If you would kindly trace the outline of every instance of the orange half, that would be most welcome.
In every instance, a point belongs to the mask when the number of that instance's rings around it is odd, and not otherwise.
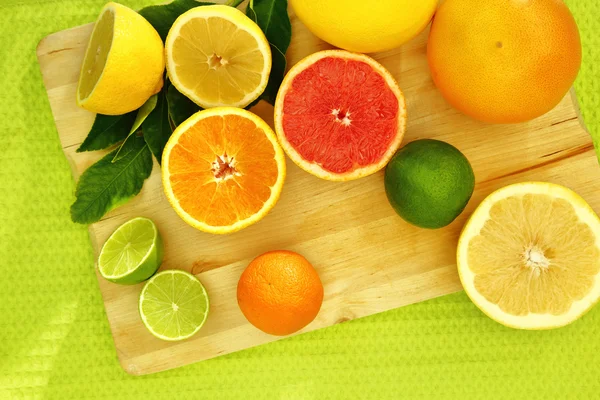
[[[169,201],[179,216],[190,225],[202,231],[218,234],[232,233],[259,221],[274,207],[281,193],[286,171],[284,154],[273,131],[261,118],[246,110],[228,107],[221,107],[198,112],[178,127],[169,140],[164,150],[162,161],[162,175],[164,190]]]

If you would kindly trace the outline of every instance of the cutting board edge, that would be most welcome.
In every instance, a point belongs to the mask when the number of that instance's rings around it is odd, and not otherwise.
[[[569,89],[569,93],[574,110],[578,118],[578,121],[582,129],[591,137],[591,133],[586,124],[582,114],[580,104],[576,91],[575,86],[572,86],[570,90]]]
[[[94,271],[98,284],[98,288],[103,301],[103,306],[109,325],[111,332],[111,338],[114,344],[117,357],[121,366],[125,372],[131,375],[140,376],[148,374],[142,371],[134,373],[126,367],[125,362],[130,359],[120,348],[119,343],[117,342],[114,334],[115,330],[114,323],[111,318],[108,318],[109,312],[106,301],[104,291],[99,287],[103,284],[97,268],[97,258],[100,251],[100,247],[94,229],[94,224],[89,224],[87,228],[88,237],[94,254]],[[42,38],[38,43],[36,47],[36,56],[47,97],[48,95],[48,88],[41,58],[50,54],[58,49],[51,42],[54,37],[60,37],[70,31],[75,31],[89,29],[95,23],[89,23],[53,33]],[[77,183],[78,175],[75,161],[73,157],[64,151],[65,147],[60,133],[55,125],[57,136],[61,144],[61,148],[66,159],[70,167],[73,180]],[[54,109],[50,107],[54,120],[55,116]],[[48,101],[51,106],[49,97]],[[177,369],[177,366],[172,367]]]
[[[51,51],[47,51],[47,47],[51,48],[53,47],[47,42],[49,42],[56,37],[62,36],[67,33],[71,31],[83,30],[84,29],[89,28],[94,25],[93,21],[92,23],[85,24],[52,33],[42,38],[38,43],[36,47],[36,54],[39,61],[39,57],[51,53]]]
[[[142,356],[130,357],[118,347],[112,321],[108,318],[119,363],[128,374],[137,376],[151,374],[180,367],[181,365],[172,364],[166,368],[154,370],[150,368],[131,369],[131,361],[141,357]],[[55,50],[62,50],[51,41],[55,36],[58,38],[63,34],[70,31],[89,29],[92,23],[53,33],[40,40],[36,49],[37,58],[39,63],[41,57],[47,56]],[[579,104],[574,88],[571,88],[570,92],[573,109],[578,117],[581,128],[589,134],[580,111]],[[92,224],[88,228],[88,232],[95,256],[96,258],[99,251],[99,245]],[[453,291],[433,296],[425,299],[408,302],[400,306],[408,305],[461,291],[460,285]],[[74,159],[70,155],[65,154],[71,166],[74,179],[77,179],[78,175],[74,167]],[[213,358],[220,357],[221,353],[215,357],[209,357],[191,362],[194,363],[199,362]],[[95,272],[101,286],[103,283],[95,267]],[[108,313],[104,299],[105,293],[101,290],[104,306]],[[287,338],[275,338],[272,342]],[[60,133],[58,135],[62,146],[62,139]],[[384,310],[371,315],[378,314],[389,310]],[[48,88],[44,80],[44,85],[48,93]],[[351,318],[352,320],[362,318],[362,317]],[[307,332],[300,332],[295,335],[306,333]],[[559,162],[562,160],[557,160],[554,162]],[[312,331],[323,329],[319,328]],[[43,69],[41,74],[44,75]],[[442,269],[447,267],[439,267]]]
[[[310,325],[306,328],[287,336],[269,336],[269,340],[254,346],[232,351],[222,353],[208,357],[200,358],[192,362],[181,365],[171,365],[164,368],[154,368],[148,363],[136,363],[136,361],[144,356],[134,357],[129,357],[118,346],[113,333],[113,340],[120,365],[127,374],[133,376],[141,376],[150,375],[202,362],[219,358],[228,355],[277,342],[295,337],[320,331],[331,327],[335,325],[342,324],[360,319],[374,316],[397,309],[441,297],[458,293],[463,291],[462,287],[459,283],[451,289],[440,290],[440,293],[425,299],[420,299],[404,303],[396,307],[384,310],[367,315],[348,318],[330,325],[314,329],[310,329]],[[438,268],[430,272],[446,273],[451,269],[446,266]],[[101,278],[97,272],[98,279]],[[112,330],[112,322],[111,325],[111,332]]]

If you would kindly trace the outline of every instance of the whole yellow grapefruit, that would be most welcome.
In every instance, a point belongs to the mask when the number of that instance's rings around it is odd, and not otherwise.
[[[290,0],[291,5],[300,19],[316,36],[337,47],[351,51],[363,53],[369,53],[385,51],[398,47],[416,36],[428,25],[437,7],[437,0],[377,0],[373,1],[357,0]]]

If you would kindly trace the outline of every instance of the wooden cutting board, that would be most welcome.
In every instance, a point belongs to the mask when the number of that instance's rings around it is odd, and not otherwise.
[[[96,252],[116,227],[133,217],[146,216],[155,220],[165,241],[166,254],[162,269],[184,269],[196,275],[206,287],[211,299],[211,309],[205,327],[191,339],[177,343],[163,342],[149,334],[139,318],[137,306],[141,285],[129,287],[109,283],[97,275],[120,362],[128,373],[139,375],[161,371],[278,340],[257,330],[246,321],[236,305],[236,286],[241,272],[254,257],[268,250],[289,249],[305,255],[317,268],[325,287],[324,304],[316,320],[299,333],[306,332],[461,290],[455,264],[455,248],[460,231],[467,217],[487,194],[507,184],[530,180],[550,181],[568,186],[581,194],[596,211],[600,211],[600,172],[590,138],[580,123],[574,101],[569,95],[550,113],[529,123],[514,125],[488,125],[471,120],[451,108],[438,93],[429,75],[426,58],[427,31],[400,49],[374,55],[396,77],[407,98],[409,121],[405,142],[423,138],[434,138],[450,142],[464,152],[473,165],[477,181],[476,191],[465,212],[449,227],[436,231],[419,229],[408,224],[396,215],[386,200],[382,173],[353,182],[333,183],[315,178],[288,162],[288,177],[279,203],[264,220],[240,232],[227,236],[215,236],[199,232],[185,224],[170,207],[163,193],[158,165],[139,196],[126,206],[117,209],[88,229]],[[75,105],[75,95],[80,66],[92,24],[53,34],[41,41],[37,52],[56,125],[65,154],[71,162],[75,178],[103,155],[99,152],[78,154],[74,151],[84,139],[95,117]],[[293,40],[287,56],[291,65],[315,51],[331,48],[310,33],[292,13]],[[252,110],[272,125],[274,109],[266,104],[260,104]]]

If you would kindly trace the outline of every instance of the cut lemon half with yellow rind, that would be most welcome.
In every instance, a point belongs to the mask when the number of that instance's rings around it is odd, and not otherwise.
[[[169,32],[166,42],[167,68],[170,80],[178,90],[203,108],[209,108],[221,106],[228,106],[244,108],[258,98],[264,91],[267,85],[272,63],[270,46],[260,27],[244,14],[235,8],[223,5],[196,7],[178,17]]]
[[[511,185],[496,191],[483,201],[464,228],[458,244],[457,261],[459,275],[466,292],[473,302],[488,316],[506,326],[522,329],[549,329],[564,326],[574,321],[590,309],[600,298],[600,219],[586,202],[577,194],[562,186],[549,183],[532,182]]]
[[[158,33],[147,20],[133,10],[118,3],[110,2],[103,8],[92,33],[82,66],[77,91],[77,105],[92,112],[108,115],[121,115],[138,109],[153,95],[159,92],[163,85],[163,78],[165,67],[165,59],[163,43]]]

